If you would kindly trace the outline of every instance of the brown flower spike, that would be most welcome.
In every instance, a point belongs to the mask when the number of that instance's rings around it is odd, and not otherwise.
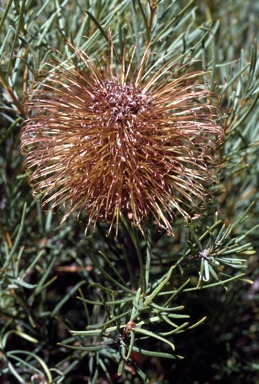
[[[195,210],[199,212],[198,205],[203,206],[206,200],[208,185],[214,183],[219,164],[215,152],[223,137],[223,130],[215,121],[217,114],[217,108],[211,105],[214,96],[202,82],[204,72],[195,72],[178,75],[179,63],[173,59],[166,61],[166,57],[158,59],[155,64],[148,66],[150,55],[146,49],[139,66],[133,66],[134,52],[127,62],[125,52],[119,65],[114,65],[112,61],[101,59],[97,65],[85,54],[68,43],[77,58],[77,63],[63,62],[49,64],[49,70],[40,70],[25,103],[27,117],[21,135],[21,147],[26,159],[25,164],[30,173],[30,183],[34,189],[34,195],[42,194],[42,204],[53,207],[63,205],[68,209],[63,221],[71,212],[85,210],[91,223],[101,220],[118,225],[121,213],[141,229],[143,220],[152,215],[161,226],[172,232],[172,219],[178,211],[188,219]],[[164,64],[157,70],[157,64],[163,60]],[[109,51],[112,58],[112,46]],[[186,68],[182,66],[180,73]]]

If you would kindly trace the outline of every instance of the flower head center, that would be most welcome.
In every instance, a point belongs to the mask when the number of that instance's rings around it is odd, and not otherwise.
[[[151,95],[143,92],[142,90],[130,84],[124,85],[120,85],[115,77],[115,79],[103,82],[101,86],[99,83],[96,87],[96,91],[95,93],[96,97],[95,106],[95,112],[104,113],[108,115],[110,119],[116,122],[127,120],[132,120],[138,114],[143,113],[152,107],[153,103],[153,99]]]

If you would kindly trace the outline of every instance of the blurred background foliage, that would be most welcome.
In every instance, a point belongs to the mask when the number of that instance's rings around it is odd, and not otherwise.
[[[0,185],[1,189],[0,212],[0,383],[140,383],[144,382],[157,383],[259,383],[259,331],[258,225],[259,209],[258,196],[259,174],[258,149],[259,135],[257,38],[258,34],[259,4],[252,0],[133,1],[49,0],[3,0],[0,9],[0,77],[1,81],[0,98]],[[213,202],[201,218],[188,225],[181,218],[175,222],[175,237],[169,237],[161,232],[148,230],[145,239],[125,222],[116,238],[111,234],[108,238],[106,224],[100,224],[85,237],[84,224],[73,217],[60,227],[61,216],[43,213],[39,203],[32,199],[20,152],[20,129],[24,118],[23,99],[35,72],[46,61],[62,53],[66,58],[71,54],[64,43],[66,37],[93,57],[106,53],[109,27],[118,52],[122,53],[124,44],[137,45],[136,60],[149,42],[158,57],[170,51],[200,59],[204,69],[210,71],[212,89],[220,96],[220,106],[223,116],[221,122],[226,127],[226,139],[222,155],[227,161],[221,176],[219,189]]]

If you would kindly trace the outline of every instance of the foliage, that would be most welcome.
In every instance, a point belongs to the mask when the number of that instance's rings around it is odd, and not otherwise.
[[[257,25],[259,6],[252,1],[232,0],[210,2],[206,0],[176,1],[119,0],[107,1],[62,1],[5,0],[0,9],[1,111],[0,160],[1,167],[0,268],[0,344],[1,380],[6,383],[134,383],[170,383],[173,376],[176,383],[238,382],[255,384],[259,379],[258,330],[258,260],[255,252],[258,248],[258,153],[259,133],[258,90]],[[72,216],[60,226],[62,214],[43,213],[39,203],[33,200],[20,152],[20,131],[24,116],[24,96],[36,71],[52,58],[74,59],[65,42],[66,37],[93,58],[106,55],[109,31],[112,31],[114,45],[122,56],[124,44],[136,47],[136,59],[140,59],[149,43],[154,56],[161,57],[172,51],[178,53],[184,63],[191,57],[197,60],[196,67],[208,71],[211,90],[220,96],[219,107],[223,113],[218,122],[225,127],[226,136],[221,155],[225,161],[218,187],[204,214],[189,223],[179,216],[173,225],[174,237],[155,226],[145,225],[144,235],[123,217],[117,232],[107,224],[99,223],[85,235],[86,217],[80,222]]]

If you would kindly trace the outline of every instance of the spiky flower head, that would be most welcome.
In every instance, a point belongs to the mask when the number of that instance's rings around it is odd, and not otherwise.
[[[109,223],[118,225],[121,213],[141,229],[144,220],[151,215],[163,227],[172,232],[172,219],[179,212],[188,219],[195,211],[199,212],[207,198],[208,186],[215,182],[218,165],[216,150],[222,138],[223,130],[216,122],[217,108],[211,105],[214,97],[203,81],[204,72],[190,72],[175,59],[158,58],[154,63],[149,65],[150,55],[147,49],[138,65],[133,65],[135,57],[133,52],[128,60],[126,50],[120,62],[114,65],[113,60],[100,60],[97,64],[81,50],[77,50],[68,42],[77,58],[77,62],[65,62],[49,63],[48,70],[40,70],[36,77],[25,104],[27,116],[21,135],[21,148],[26,157],[25,164],[30,173],[30,180],[35,196],[42,195],[42,206],[52,207],[63,205],[68,209],[63,221],[71,212],[84,210],[88,216],[88,223],[103,220]],[[110,58],[114,48],[110,46]]]

